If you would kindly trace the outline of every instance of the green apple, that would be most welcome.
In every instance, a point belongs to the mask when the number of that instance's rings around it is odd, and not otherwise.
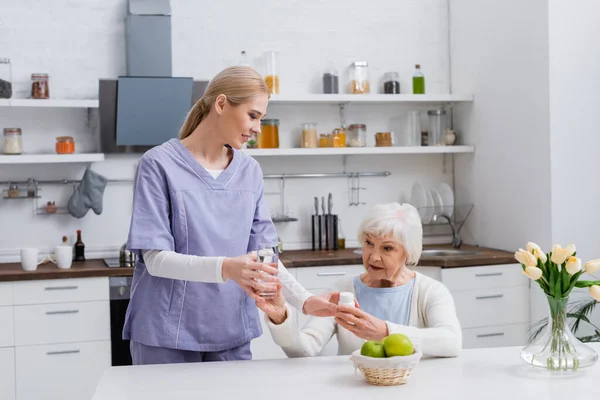
[[[385,358],[386,354],[384,349],[384,345],[380,342],[373,340],[369,340],[364,343],[361,349],[361,355],[369,357],[378,358]]]
[[[414,354],[414,347],[412,343],[408,337],[402,334],[392,334],[383,339],[383,346],[387,357],[402,356],[408,356]]]

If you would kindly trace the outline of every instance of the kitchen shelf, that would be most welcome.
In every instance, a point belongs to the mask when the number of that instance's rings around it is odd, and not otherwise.
[[[443,154],[474,153],[474,146],[396,146],[394,147],[355,147],[333,148],[288,148],[266,149],[245,149],[244,152],[253,157],[272,156],[320,156],[343,155],[368,155],[413,154]]]
[[[0,107],[43,107],[66,108],[99,108],[99,101],[92,99],[0,99]]]
[[[344,104],[348,103],[355,104],[395,104],[399,103],[416,104],[427,104],[448,103],[471,102],[474,100],[473,95],[467,94],[426,94],[422,95],[404,94],[303,94],[299,95],[273,95],[270,97],[269,104],[308,104],[312,103],[319,104]]]
[[[12,155],[0,155],[0,164],[33,164],[56,163],[82,163],[102,161],[104,160],[104,153],[77,153],[75,154],[34,154]]]

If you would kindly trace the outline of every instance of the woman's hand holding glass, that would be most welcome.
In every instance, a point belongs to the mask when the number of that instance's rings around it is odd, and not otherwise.
[[[270,264],[258,262],[256,254],[249,254],[230,258],[225,258],[222,265],[222,276],[224,280],[231,280],[238,284],[248,295],[256,301],[262,298],[258,293],[276,293],[278,287],[279,279],[276,275],[278,271],[277,268]]]

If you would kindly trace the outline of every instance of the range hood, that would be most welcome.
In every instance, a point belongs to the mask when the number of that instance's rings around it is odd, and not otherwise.
[[[203,94],[208,81],[195,81],[190,77],[172,77],[171,37],[171,14],[169,0],[129,0],[126,21],[126,47],[127,75],[112,79],[101,79],[99,83],[100,151],[106,153],[141,152],[177,136],[190,108]]]

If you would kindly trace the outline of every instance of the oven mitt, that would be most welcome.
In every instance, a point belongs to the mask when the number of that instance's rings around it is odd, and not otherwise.
[[[103,208],[102,204],[104,190],[107,183],[107,179],[101,175],[88,168],[85,172],[83,178],[74,191],[68,202],[67,207],[69,214],[76,218],[83,218],[87,213],[90,208],[98,215],[102,213]]]

